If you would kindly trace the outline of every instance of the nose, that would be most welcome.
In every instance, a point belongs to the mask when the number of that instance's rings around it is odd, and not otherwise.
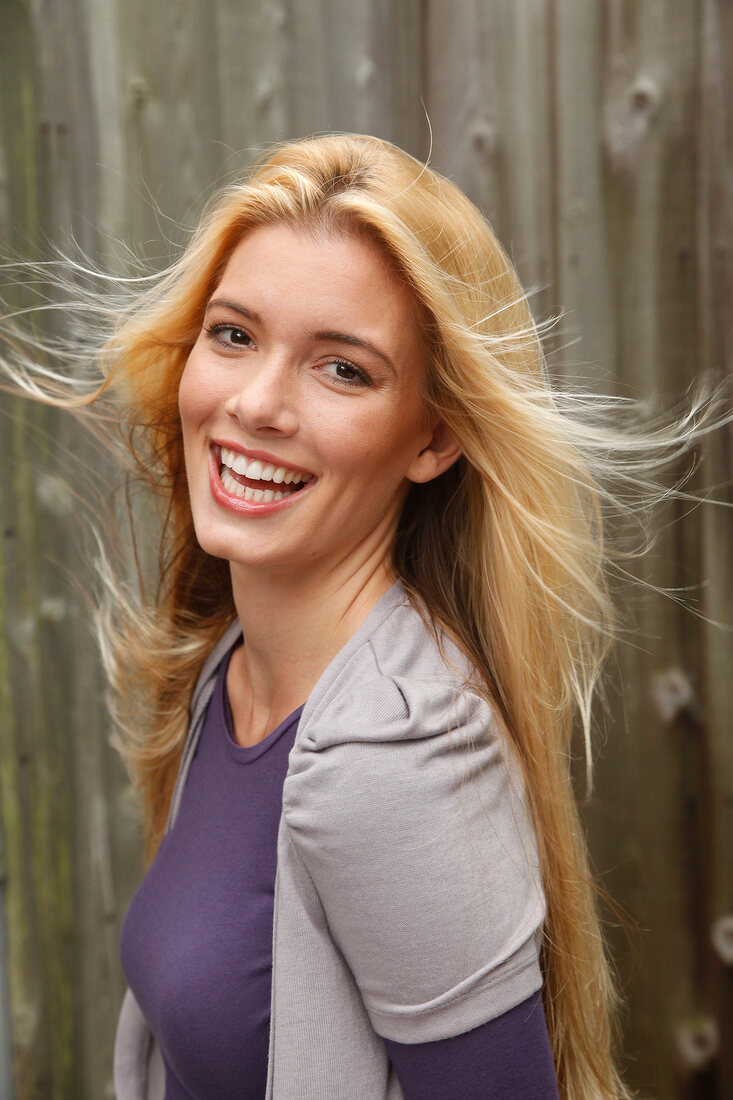
[[[292,367],[284,353],[265,356],[261,353],[249,360],[245,369],[246,376],[226,401],[225,412],[246,431],[263,435],[290,436],[297,430],[298,422],[296,407],[295,381]]]

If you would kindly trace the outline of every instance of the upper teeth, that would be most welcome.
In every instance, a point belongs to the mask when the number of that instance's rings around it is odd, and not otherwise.
[[[241,453],[222,447],[221,452],[221,460],[223,464],[238,474],[253,480],[259,480],[272,481],[278,484],[284,483],[286,484],[310,480],[310,475],[306,474],[301,471],[290,469],[282,466],[277,467],[272,464],[268,464],[256,459],[249,459]]]

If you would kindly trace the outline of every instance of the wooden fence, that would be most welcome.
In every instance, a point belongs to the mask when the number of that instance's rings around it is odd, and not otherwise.
[[[432,128],[432,164],[457,181],[490,217],[530,287],[538,316],[563,312],[549,351],[552,370],[609,392],[676,399],[705,370],[731,371],[733,355],[733,7],[725,0],[172,0],[3,0],[0,4],[0,226],[4,251],[35,257],[73,240],[114,269],[123,245],[158,264],[195,218],[205,195],[271,140],[335,128],[376,133],[425,158]],[[74,494],[75,456],[96,463],[73,420],[5,398],[0,425],[0,621],[0,1100],[91,1100],[110,1095],[111,1041],[123,985],[117,950],[118,926],[141,871],[137,817],[121,768],[108,745],[102,682],[82,595],[92,571]],[[733,1098],[733,642],[728,634],[669,599],[623,591],[638,624],[616,654],[600,738],[596,790],[586,812],[595,862],[606,886],[639,925],[629,944],[620,929],[609,932],[629,1004],[624,1019],[628,1077],[645,1098]],[[644,576],[683,594],[704,616],[731,624],[733,531],[730,510],[674,504],[661,519],[658,545]],[[712,439],[698,479],[731,504],[731,436]]]

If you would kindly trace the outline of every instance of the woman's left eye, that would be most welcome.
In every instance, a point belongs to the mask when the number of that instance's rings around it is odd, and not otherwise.
[[[324,365],[322,369],[328,374],[330,378],[342,385],[351,386],[367,386],[372,383],[366,372],[346,360],[334,359]]]

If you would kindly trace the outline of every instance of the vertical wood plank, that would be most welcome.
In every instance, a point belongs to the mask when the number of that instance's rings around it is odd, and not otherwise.
[[[426,6],[425,58],[425,99],[433,133],[433,166],[455,180],[490,219],[496,220],[499,212],[499,126],[496,84],[493,67],[497,53],[494,32],[497,17],[491,7],[470,0],[458,7],[447,0],[431,0]]]
[[[730,688],[730,671],[733,666],[733,525],[733,428],[711,438],[703,470],[705,483],[721,487],[714,495],[723,506],[702,511],[702,572],[705,582],[703,609],[711,621],[703,635],[705,665],[703,691],[708,716],[711,787],[711,861],[713,873],[710,902],[711,927],[705,930],[705,946],[711,953],[711,976],[716,1022],[721,1041],[717,1086],[718,1097],[733,1096],[733,1051],[727,1037],[733,1035],[733,761],[733,695]],[[733,384],[733,134],[733,15],[730,6],[717,0],[708,0],[702,5],[699,38],[696,116],[697,150],[697,262],[700,369],[724,374]],[[723,630],[712,624],[723,621]]]
[[[109,1089],[111,1041],[123,985],[117,955],[119,912],[102,891],[102,869],[110,882],[136,879],[132,828],[122,860],[116,859],[102,819],[91,811],[101,801],[109,814],[115,789],[123,790],[123,777],[104,741],[108,730],[96,651],[85,616],[63,570],[67,568],[83,589],[91,587],[91,569],[76,538],[78,512],[70,495],[73,484],[85,496],[70,455],[91,458],[71,419],[17,403],[3,426],[5,468],[11,473],[10,495],[3,491],[5,623],[12,693],[3,747],[3,808],[8,844],[8,904],[13,985],[13,1027],[17,1094],[32,1097],[104,1096]],[[74,239],[92,251],[95,237],[95,141],[89,113],[88,47],[82,10],[76,4],[39,6],[18,3],[3,12],[11,33],[0,37],[15,65],[25,49],[38,63],[20,67],[20,91],[5,87],[3,120],[13,133],[18,96],[27,118],[22,153],[9,142],[6,241],[23,253],[38,256],[49,239],[68,251]],[[105,467],[94,465],[101,481]]]
[[[426,11],[426,101],[434,132],[433,166],[449,175],[484,212],[516,265],[538,318],[546,318],[557,313],[557,291],[555,287],[553,217],[555,189],[553,169],[551,79],[549,42],[550,10],[547,0],[529,0],[518,5],[505,0],[489,5],[473,2],[457,6],[446,0],[431,0]]]
[[[612,389],[611,376],[615,351],[614,322],[604,201],[602,152],[598,138],[601,107],[601,7],[576,0],[551,4],[551,31],[550,52],[555,203],[554,222],[556,257],[556,296],[563,315],[558,336],[559,346],[567,348],[564,357],[566,366],[556,368],[602,391]]]
[[[709,1067],[690,1075],[685,1068],[685,1044],[712,1009],[704,936],[710,887],[708,723],[699,701],[702,676],[700,623],[689,613],[650,592],[643,598],[633,597],[636,634],[619,651],[624,710],[618,712],[615,740],[599,773],[599,803],[590,815],[596,851],[603,851],[612,893],[625,899],[642,930],[637,950],[643,961],[631,987],[626,1042],[634,1082],[651,1095],[714,1095]],[[689,261],[696,203],[694,162],[691,156],[696,59],[696,5],[676,4],[672,20],[669,5],[613,3],[606,8],[603,119],[604,176],[616,335],[615,384],[621,392],[676,401],[694,378],[697,346],[694,269]],[[659,516],[657,546],[638,571],[644,581],[682,592],[700,581],[699,517],[675,504]],[[673,700],[681,684],[692,693],[690,703],[677,706]],[[625,824],[622,832],[611,828],[617,811]]]
[[[64,843],[68,836],[66,809],[60,794],[57,744],[44,742],[45,699],[36,645],[41,602],[37,531],[32,474],[23,443],[23,426],[31,423],[39,436],[47,420],[44,410],[17,407],[13,421],[2,426],[3,468],[8,472],[2,488],[3,540],[2,578],[5,584],[8,690],[3,693],[11,705],[3,716],[2,789],[3,830],[7,853],[10,972],[15,1071],[37,1095],[60,1096],[72,1088],[68,1067],[73,1054],[73,1019],[68,945],[68,881],[64,868],[68,867]],[[2,50],[18,51],[19,73],[15,84],[3,78],[3,133],[11,129],[10,147],[19,171],[9,182],[10,195],[21,215],[24,250],[38,245],[40,222],[39,160],[39,80],[32,53],[33,31],[30,14],[23,4],[3,10]],[[53,1024],[58,1025],[55,1039],[51,1037]],[[7,54],[1,67],[7,73]],[[20,244],[18,233],[9,240]]]

